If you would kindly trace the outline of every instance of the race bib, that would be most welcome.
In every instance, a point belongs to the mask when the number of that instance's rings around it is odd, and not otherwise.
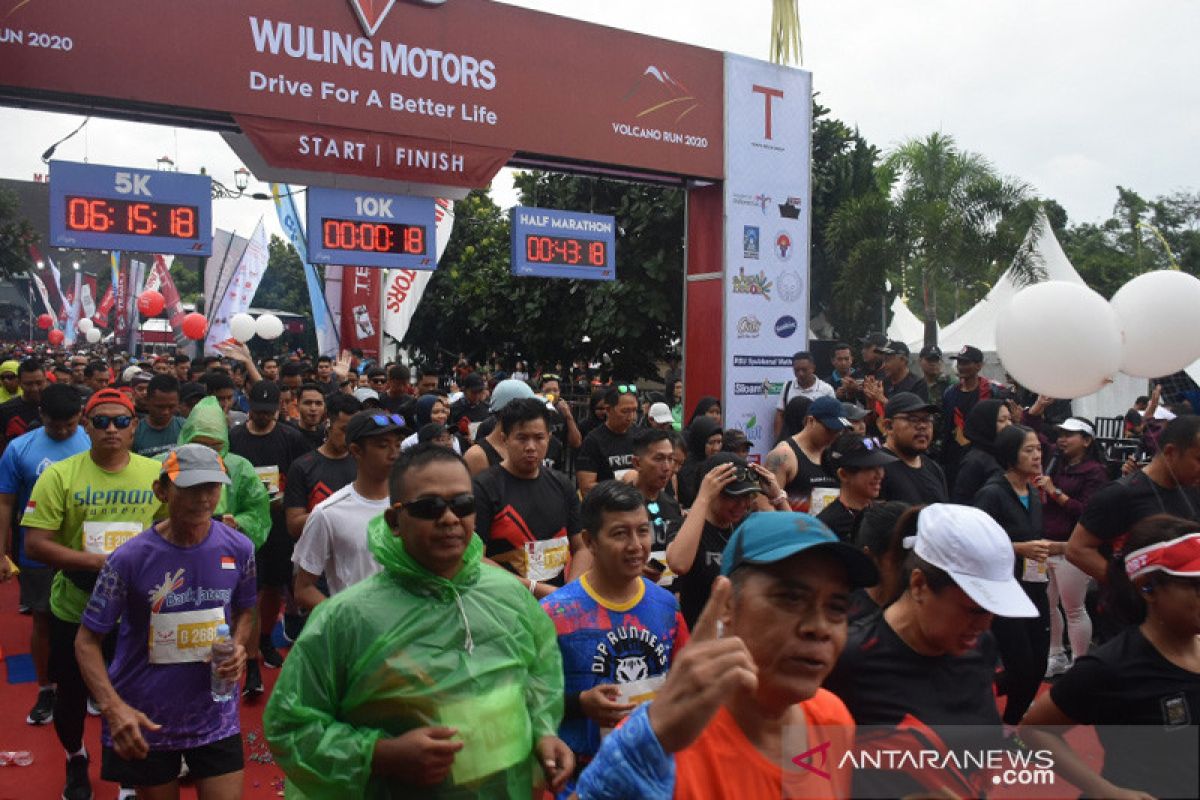
[[[84,549],[87,553],[108,555],[113,552],[122,544],[140,533],[141,529],[140,523],[118,521],[84,521],[83,526]]]
[[[525,542],[524,547],[526,562],[526,577],[535,581],[546,581],[557,577],[564,570],[569,554],[569,547],[568,540],[564,537],[558,537],[542,541]]]
[[[817,515],[832,503],[839,496],[839,489],[835,488],[821,487],[815,487],[811,489],[809,514],[815,516]]]
[[[665,550],[661,551],[651,551],[651,559],[656,561],[663,565],[663,570],[656,582],[659,586],[668,587],[674,583],[676,575],[667,564],[666,554]]]
[[[639,706],[652,700],[665,681],[666,675],[657,675],[630,682],[615,684],[620,692],[617,702],[624,703],[630,703]],[[600,731],[602,739],[611,733],[612,728],[601,727]]]
[[[480,696],[474,696],[441,706],[439,713],[441,725],[458,729],[457,737],[465,746],[455,755],[451,775],[454,783],[459,785],[473,782],[519,763],[530,756],[531,748],[531,726],[521,685],[515,683],[491,691]]]
[[[624,481],[627,474],[633,471],[632,469],[628,468],[621,469],[614,469],[614,479],[620,481]]]
[[[255,467],[255,471],[259,478],[263,483],[267,490],[269,495],[273,497],[279,493],[280,489],[280,471],[278,465],[269,465],[267,466]]]
[[[479,428],[482,423],[480,422],[468,422],[468,430],[469,440],[473,442],[475,441],[476,435]]]
[[[150,624],[149,661],[153,664],[168,664],[202,662],[209,658],[218,626],[226,622],[223,606],[209,609],[180,612],[151,613]]]
[[[1049,578],[1048,571],[1047,562],[1029,558],[1024,558],[1023,574],[1021,580],[1025,582],[1048,582]]]

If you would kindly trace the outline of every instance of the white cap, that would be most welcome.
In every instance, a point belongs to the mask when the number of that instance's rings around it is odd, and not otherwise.
[[[1164,420],[1169,421],[1176,418],[1176,414],[1171,411],[1167,408],[1161,405],[1156,407],[1155,413],[1153,418],[1157,420]]]
[[[1009,537],[996,521],[983,511],[973,507],[950,504],[934,504],[920,510],[913,552],[928,563],[945,571],[969,597],[989,612],[1004,617],[1037,617],[1038,611],[1014,576],[1015,555]]]
[[[133,365],[128,367],[123,371],[122,376],[123,382],[128,383],[132,380],[133,377],[142,371],[141,366]]]
[[[358,387],[353,392],[353,397],[361,402],[364,402],[369,399],[379,401],[380,397],[377,391],[368,387]]]
[[[648,416],[655,422],[660,424],[673,423],[673,417],[670,408],[666,403],[660,402],[656,402],[651,405],[648,412]]]
[[[1061,423],[1058,427],[1062,431],[1083,433],[1091,437],[1095,437],[1094,429],[1090,423],[1085,420],[1079,418],[1071,417]]]

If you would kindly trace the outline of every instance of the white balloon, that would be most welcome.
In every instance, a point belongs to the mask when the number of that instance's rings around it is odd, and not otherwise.
[[[100,330],[94,327],[90,327],[85,333],[85,336],[88,343],[94,344],[100,342],[102,334]]]
[[[229,322],[230,333],[234,339],[241,343],[247,342],[255,335],[256,329],[255,319],[250,315],[246,313],[238,313],[233,316]]]
[[[258,336],[264,339],[269,340],[275,339],[282,335],[284,328],[283,322],[276,316],[272,314],[263,314],[256,319],[256,331]]]
[[[1200,358],[1200,279],[1180,271],[1163,270],[1146,273],[1133,279],[1120,288],[1112,298],[1111,304],[1123,329],[1124,340],[1121,359],[1121,370],[1129,375],[1146,378],[1156,378],[1166,376],[1185,368]]]
[[[76,327],[79,332],[86,335],[94,326],[93,320],[87,316],[77,320]]]
[[[1117,316],[1102,296],[1083,285],[1062,281],[1048,281],[1027,287],[1016,294],[1008,307],[999,314],[996,327],[997,352],[1007,372],[1027,389],[1059,399],[1069,399],[1088,395],[1102,388],[1120,367],[1121,333]]]

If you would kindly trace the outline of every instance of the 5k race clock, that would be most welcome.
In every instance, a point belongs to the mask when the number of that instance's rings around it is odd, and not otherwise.
[[[59,247],[205,256],[212,255],[211,179],[206,176],[59,161],[50,164],[50,244]]]
[[[512,271],[514,275],[603,280],[615,280],[615,219],[609,216],[517,206],[512,211]]]
[[[424,197],[389,195],[351,190],[314,188],[307,191],[307,239],[309,258],[312,263],[400,269],[417,269],[432,270],[436,268],[436,246],[435,199]]]

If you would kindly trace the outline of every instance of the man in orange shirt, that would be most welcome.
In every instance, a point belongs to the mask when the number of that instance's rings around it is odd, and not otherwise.
[[[854,720],[840,700],[820,686],[834,666],[846,641],[850,591],[876,583],[878,570],[863,553],[839,540],[825,525],[805,513],[752,514],[732,535],[723,553],[722,568],[688,645],[680,651],[662,688],[652,702],[641,707],[605,740],[595,759],[582,774],[576,788],[579,800],[620,800],[638,798],[777,800],[781,797],[849,797],[850,772],[837,769],[838,757],[853,744]]]

